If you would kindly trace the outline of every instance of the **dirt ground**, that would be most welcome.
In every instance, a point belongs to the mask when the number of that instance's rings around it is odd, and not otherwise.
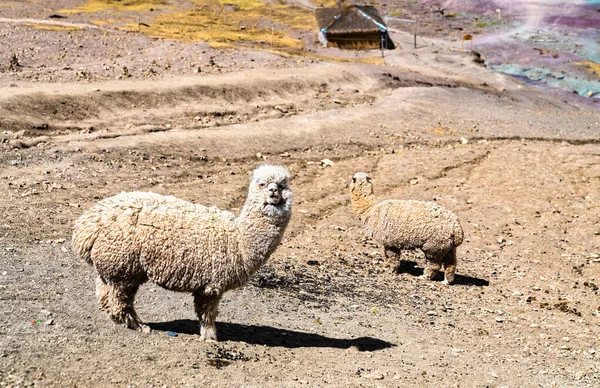
[[[467,387],[552,386],[596,386],[600,385],[600,114],[596,105],[582,98],[540,91],[490,71],[451,49],[455,43],[425,38],[417,49],[411,48],[411,35],[399,33],[392,36],[404,49],[387,53],[383,65],[283,58],[259,51],[215,50],[215,58],[253,58],[252,66],[195,73],[192,66],[171,69],[155,76],[114,79],[121,62],[99,79],[84,79],[58,63],[39,70],[40,56],[32,55],[32,67],[0,75],[0,386],[157,387],[170,386],[463,386]],[[201,342],[191,295],[169,292],[147,283],[135,303],[140,316],[153,330],[147,334],[115,326],[96,306],[93,269],[70,253],[72,221],[100,199],[127,190],[153,191],[240,212],[252,170],[264,161],[285,164],[293,175],[294,214],[281,246],[245,288],[225,294],[218,319],[219,343]],[[392,273],[384,264],[380,247],[368,238],[350,206],[346,185],[357,170],[371,173],[378,198],[429,199],[454,211],[461,219],[466,241],[458,248],[459,267],[455,286],[419,279],[424,262],[419,252],[407,252],[402,273]],[[144,46],[149,60],[171,49],[186,53],[202,45],[158,41],[125,34],[130,45]],[[32,39],[33,30],[0,22],[3,31]],[[103,52],[85,49],[78,60],[96,65]],[[53,9],[30,10],[14,18],[39,17]],[[112,40],[123,34],[115,31],[103,36]]]

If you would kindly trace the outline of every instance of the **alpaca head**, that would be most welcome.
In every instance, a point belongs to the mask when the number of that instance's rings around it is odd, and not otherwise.
[[[373,194],[373,186],[371,182],[371,178],[369,177],[367,173],[362,172],[358,172],[353,176],[352,181],[349,186],[350,192],[353,197],[355,196],[360,197],[365,197],[369,196]]]
[[[255,170],[249,188],[248,202],[263,214],[272,217],[284,216],[289,217],[291,210],[293,196],[289,186],[290,174],[283,166],[277,165],[263,165]]]

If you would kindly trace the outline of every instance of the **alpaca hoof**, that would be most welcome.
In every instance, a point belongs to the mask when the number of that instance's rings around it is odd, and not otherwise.
[[[207,336],[201,335],[200,339],[205,342],[209,343],[213,343],[218,342],[216,336]]]
[[[152,329],[151,330],[150,326],[143,324],[141,324],[137,330],[142,332],[145,333],[151,333]]]
[[[419,278],[417,279],[428,280],[428,277],[424,274],[417,277]]]
[[[201,337],[200,335],[201,340],[205,341],[206,342],[217,342],[217,338],[216,331],[214,328],[210,328],[206,329],[203,326],[201,329]]]
[[[450,285],[450,284],[445,278],[441,283],[444,285]]]
[[[137,319],[136,319],[132,317],[126,317],[123,321],[123,325],[127,328],[132,330],[141,331],[143,330],[144,324]]]

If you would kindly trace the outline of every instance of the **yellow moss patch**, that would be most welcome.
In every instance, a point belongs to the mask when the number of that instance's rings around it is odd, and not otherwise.
[[[81,28],[77,26],[51,25],[53,24],[27,24],[26,26],[34,28],[41,30],[65,32],[79,31]]]
[[[210,42],[208,43],[209,47],[210,47],[214,49],[222,49],[235,48],[238,46],[234,46],[236,45],[230,43],[216,42]]]
[[[580,62],[576,64],[583,67],[589,68],[589,70],[599,76],[600,76],[600,64],[590,61],[583,61],[585,62]]]
[[[390,13],[389,11],[389,16],[396,17],[402,16],[404,15],[403,12],[399,11],[391,11]]]
[[[336,0],[322,0],[320,1],[316,0],[312,0],[312,2],[315,6],[320,7],[334,7],[338,5],[338,1]]]
[[[439,127],[429,127],[424,130],[428,132],[429,132],[441,137],[444,136],[451,136],[453,135],[457,132],[447,127],[443,127],[437,126]]]
[[[303,48],[303,42],[288,35],[284,30],[291,28],[310,29],[314,24],[314,18],[310,12],[299,8],[282,5],[267,5],[257,0],[195,0],[196,8],[192,10],[159,15],[154,21],[148,23],[149,27],[141,29],[146,34],[155,38],[173,39],[186,42],[203,41],[210,41],[223,43],[252,42],[282,47]],[[270,28],[262,26],[274,23],[274,27]]]
[[[151,9],[155,9],[160,6],[165,6],[169,3],[165,0],[88,0],[88,1],[75,9],[67,10],[61,10],[60,13],[89,13],[109,10],[120,11],[151,12]]]
[[[208,41],[223,44],[241,43],[246,44],[257,43],[263,46],[301,49],[304,45],[302,41],[293,37],[294,30],[310,31],[316,29],[316,20],[311,10],[288,5],[282,0],[275,0],[275,4],[268,4],[260,0],[191,0],[193,9],[189,9],[190,1],[185,7],[171,4],[164,0],[88,0],[85,4],[75,9],[64,12],[88,12],[111,11],[111,16],[128,16],[130,19],[104,23],[98,19],[94,24],[99,25],[111,24],[119,28],[132,31],[139,31],[154,38],[171,39],[184,42]],[[169,12],[155,12],[149,15],[145,14],[143,20],[145,24],[140,27],[127,11],[147,11],[160,5],[167,7]]]

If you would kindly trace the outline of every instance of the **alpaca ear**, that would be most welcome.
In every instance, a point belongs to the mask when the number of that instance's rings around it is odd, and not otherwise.
[[[355,183],[356,181],[356,177],[353,176],[352,178],[352,182]]]
[[[369,184],[371,182],[371,178],[368,176],[367,175],[366,180]]]

